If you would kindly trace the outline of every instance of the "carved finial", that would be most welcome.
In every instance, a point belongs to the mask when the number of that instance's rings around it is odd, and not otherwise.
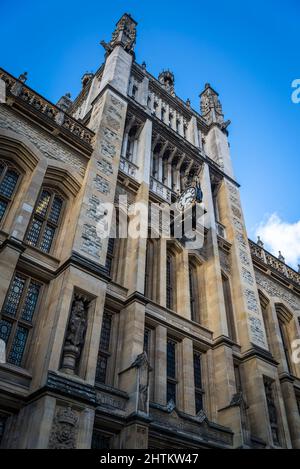
[[[186,105],[189,109],[191,106],[191,102],[189,98],[186,100]]]
[[[123,47],[126,51],[130,53],[134,53],[134,48],[136,40],[136,29],[137,23],[133,19],[130,14],[125,13],[121,18],[116,25],[116,29],[113,32],[111,41],[107,44],[105,41],[101,41],[101,44],[109,54],[114,48],[114,47],[119,46]]]
[[[57,105],[61,110],[65,112],[69,110],[72,104],[71,95],[69,92],[68,92],[58,100]]]
[[[159,74],[158,79],[159,81],[162,85],[170,94],[174,96],[175,94],[174,86],[175,84],[174,74],[169,70],[164,70]]]
[[[81,79],[82,86],[83,88],[89,83],[92,78],[93,78],[94,74],[90,72],[85,72]]]
[[[144,60],[142,63],[142,68],[145,72],[146,68],[146,63]]]
[[[278,258],[281,262],[285,263],[285,259],[280,250],[279,253]]]
[[[209,125],[213,123],[217,123],[223,126],[222,130],[226,130],[227,127],[230,123],[230,121],[227,121],[225,127],[224,126],[224,117],[221,104],[219,98],[219,94],[213,89],[209,83],[206,83],[204,91],[200,95],[200,105],[202,116]]]
[[[257,238],[257,245],[261,247],[262,249],[264,246],[264,244],[261,239],[259,235]]]
[[[20,75],[18,79],[24,83],[26,82],[28,77],[28,73],[26,71]]]

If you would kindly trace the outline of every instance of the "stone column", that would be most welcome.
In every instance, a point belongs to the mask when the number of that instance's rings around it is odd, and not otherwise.
[[[123,326],[123,330],[121,343],[122,345],[117,358],[119,372],[118,387],[129,394],[129,401],[126,410],[129,414],[137,412],[137,404],[139,396],[138,384],[138,369],[132,366],[136,360],[143,352],[144,335],[145,313],[145,307],[144,303],[136,299],[132,299],[126,307],[120,312],[120,322]]]
[[[195,116],[192,116],[192,117],[188,125],[187,132],[187,140],[194,145],[194,146],[199,147],[199,141],[198,132],[197,121]]]
[[[232,351],[230,346],[221,344],[213,350],[214,371],[212,392],[214,396],[214,399],[217,404],[217,420],[219,424],[229,427],[234,433],[234,447],[236,448],[241,447],[250,442],[246,442],[244,436],[244,431],[241,412],[244,410],[240,407],[244,404],[242,401],[234,405],[231,404],[233,399],[237,392],[235,378]]]
[[[206,326],[214,332],[214,337],[224,336],[228,336],[228,331],[222,283],[218,245],[215,223],[215,219],[213,206],[213,202],[210,177],[208,165],[205,163],[201,177],[201,185],[203,192],[204,205],[207,212],[205,216],[205,222],[206,226],[209,230],[207,236],[207,252],[208,260],[203,264],[206,288],[206,293],[208,300],[208,309],[209,313],[204,325]]]
[[[167,383],[167,330],[165,326],[157,325],[155,332],[155,380],[154,401],[162,405],[166,405]]]
[[[181,408],[186,414],[195,415],[195,389],[194,385],[193,346],[193,341],[187,337],[182,340],[181,345],[181,357],[180,372],[178,388],[179,400],[181,403]]]

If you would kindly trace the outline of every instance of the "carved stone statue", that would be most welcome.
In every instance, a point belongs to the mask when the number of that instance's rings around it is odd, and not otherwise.
[[[273,383],[270,379],[265,379],[264,381],[266,398],[267,402],[269,417],[272,434],[273,441],[275,445],[280,445],[279,439],[278,426],[278,422],[276,406],[274,401],[273,388]]]
[[[138,392],[137,407],[137,411],[147,414],[149,413],[149,364],[146,351],[139,355],[131,367],[137,367]]]
[[[88,305],[89,303],[87,299],[79,295],[75,295],[72,304],[70,318],[66,334],[66,337],[63,352],[62,367],[63,371],[69,374],[75,374],[80,360],[81,354],[83,348],[87,325]]]

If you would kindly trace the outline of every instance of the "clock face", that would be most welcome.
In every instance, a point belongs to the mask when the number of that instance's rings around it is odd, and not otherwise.
[[[177,207],[179,211],[183,211],[185,210],[191,205],[195,202],[196,196],[196,189],[193,187],[189,187],[191,188],[186,189],[180,196],[177,202]]]

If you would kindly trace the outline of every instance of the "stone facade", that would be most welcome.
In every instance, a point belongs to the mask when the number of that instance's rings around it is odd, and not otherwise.
[[[247,238],[238,184],[235,180],[228,146],[228,126],[218,94],[208,83],[201,95],[200,113],[176,96],[174,75],[169,71],[162,72],[157,80],[135,61],[136,22],[126,13],[118,23],[110,41],[102,43],[106,51],[105,62],[95,74],[86,74],[82,80],[83,89],[73,103],[66,95],[55,106],[26,86],[26,77],[18,79],[0,69],[0,86],[4,100],[0,104],[0,309],[1,358],[0,369],[0,445],[4,448],[111,448],[115,449],[136,448],[300,448],[300,367],[293,359],[293,342],[300,337],[300,275]],[[168,229],[167,208],[194,179],[201,185],[205,210],[202,247],[189,249],[184,240],[161,235],[160,229]],[[149,208],[152,203],[163,204],[153,213],[156,229],[154,237],[135,236],[122,232],[121,219],[134,220],[133,203]],[[108,218],[104,206],[115,203],[117,217]],[[102,236],[99,226],[119,235],[115,239]]]

